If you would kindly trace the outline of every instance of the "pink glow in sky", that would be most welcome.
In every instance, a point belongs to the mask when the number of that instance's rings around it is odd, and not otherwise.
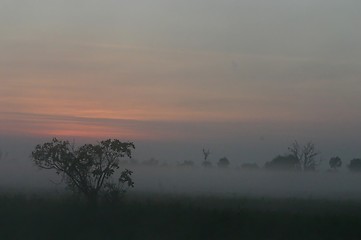
[[[269,1],[173,1],[158,0],[152,1],[90,1],[80,0],[72,2],[39,0],[35,2],[2,0],[0,6],[0,134],[21,135],[101,138],[114,137],[139,140],[222,139],[244,139],[250,136],[257,138],[269,135],[288,141],[300,137],[330,139],[336,135],[346,139],[353,139],[359,130],[350,128],[361,123],[361,47],[361,33],[358,26],[361,21],[361,4],[356,1],[287,1],[283,0]]]

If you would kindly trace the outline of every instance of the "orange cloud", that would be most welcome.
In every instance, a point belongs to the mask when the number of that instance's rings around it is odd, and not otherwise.
[[[139,132],[135,129],[131,127],[126,123],[122,124],[122,123],[117,124],[110,122],[106,123],[106,119],[92,119],[73,117],[33,114],[15,113],[2,113],[2,117],[0,119],[0,131],[3,133],[19,135],[47,136],[54,137],[62,136],[63,137],[76,137],[99,138],[109,138],[136,139],[143,139],[152,138],[145,132]]]

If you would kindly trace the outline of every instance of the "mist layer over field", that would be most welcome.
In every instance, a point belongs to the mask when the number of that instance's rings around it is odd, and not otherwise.
[[[233,168],[227,168],[223,169],[218,167],[206,168],[198,166],[190,167],[168,166],[147,166],[139,164],[126,164],[121,166],[120,170],[126,168],[132,170],[135,186],[129,193],[151,193],[202,196],[250,197],[300,198],[357,199],[361,199],[361,175],[344,171],[336,172],[323,171],[315,172],[304,172],[272,171],[263,169],[255,170],[248,170]],[[46,191],[62,193],[66,186],[62,182],[60,177],[50,170],[41,170],[34,167],[26,166],[20,168],[13,164],[3,162],[0,172],[0,188],[3,190],[12,190],[24,192],[33,192]]]
[[[278,172],[262,170],[253,171],[249,170],[229,169],[216,169],[189,168],[184,169],[174,168],[157,168],[139,167],[134,169],[135,171],[134,177],[137,184],[136,189],[138,191],[163,192],[168,193],[206,195],[242,196],[257,197],[291,197],[314,198],[361,198],[361,175],[348,173],[318,172],[313,173],[293,172]]]

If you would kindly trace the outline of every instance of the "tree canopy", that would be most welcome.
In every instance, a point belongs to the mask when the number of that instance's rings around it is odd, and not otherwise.
[[[224,157],[220,159],[219,158],[218,164],[217,162],[218,167],[224,167],[222,168],[227,167],[230,165],[230,160],[229,162],[228,158]]]
[[[315,159],[315,157],[320,153],[316,151],[315,144],[311,142],[307,142],[306,144],[302,146],[296,141],[294,141],[288,148],[289,151],[298,161],[302,170],[305,171],[314,171],[319,163],[320,162]]]
[[[55,138],[50,142],[37,145],[32,153],[32,158],[36,165],[43,169],[54,169],[62,178],[70,189],[74,192],[78,192],[82,194],[91,202],[97,202],[98,198],[101,193],[108,197],[115,197],[125,192],[127,188],[135,186],[131,178],[132,171],[126,169],[120,173],[119,181],[114,181],[111,177],[119,167],[119,160],[124,157],[131,157],[131,150],[136,148],[132,142],[122,142],[116,139],[112,140],[110,139],[102,141],[98,144],[86,144],[77,148],[68,141],[62,141]]]
[[[342,166],[342,162],[341,158],[337,156],[338,157],[334,157],[330,158],[329,163],[330,168],[334,170],[338,170],[336,169],[339,168]]]
[[[296,156],[292,154],[287,154],[289,155],[280,155],[274,158],[269,162],[266,163],[265,166],[266,169],[275,170],[299,170],[299,164],[300,164],[299,160]]]
[[[361,172],[361,159],[359,158],[355,158],[351,160],[349,165],[348,166],[349,170],[353,172]]]

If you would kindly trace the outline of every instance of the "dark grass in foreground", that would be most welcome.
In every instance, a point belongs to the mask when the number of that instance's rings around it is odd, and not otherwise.
[[[230,198],[166,196],[145,195],[127,196],[119,206],[102,206],[95,210],[86,206],[83,202],[64,197],[51,197],[39,196],[35,197],[17,196],[0,196],[0,239],[115,239],[263,239],[361,239],[361,202],[353,201],[312,200],[300,199],[278,199]]]

